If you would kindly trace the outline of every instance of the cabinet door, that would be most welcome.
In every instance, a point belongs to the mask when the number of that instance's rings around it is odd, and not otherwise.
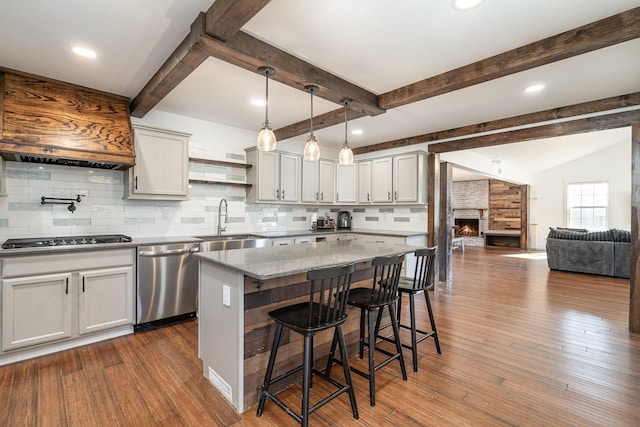
[[[134,314],[134,289],[133,266],[117,267],[79,272],[79,318],[79,334],[84,334],[125,325],[133,324]]]
[[[272,239],[271,242],[272,246],[283,246],[292,245],[294,242],[293,238],[282,238],[278,239]]]
[[[407,154],[409,155],[395,156],[393,159],[394,164],[393,165],[394,177],[393,181],[394,189],[394,201],[399,203],[406,202],[418,202],[418,159],[417,154]]]
[[[300,167],[301,157],[299,156],[287,154],[280,154],[280,200],[288,202],[297,202],[300,198]]]
[[[277,201],[279,196],[279,176],[280,154],[276,152],[261,152],[258,153],[258,181],[258,200],[265,201]]]
[[[357,179],[358,193],[358,203],[371,203],[371,198],[372,196],[371,191],[372,185],[371,181],[372,177],[371,172],[371,161],[366,161],[357,163],[358,173]]]
[[[356,170],[357,164],[352,164],[350,165],[337,165],[336,178],[336,202],[343,203],[354,203],[357,201],[356,192],[356,186],[357,178]]]
[[[333,161],[325,160],[319,160],[319,176],[318,197],[320,203],[333,203],[335,199],[334,192],[335,194],[335,164]]]
[[[319,200],[318,187],[318,161],[303,160],[302,169],[302,202],[311,202],[315,203]]]
[[[2,350],[4,351],[57,340],[70,337],[72,333],[72,273],[59,273],[6,279],[2,280]]]
[[[136,165],[130,170],[130,198],[142,198],[162,200],[175,200],[186,199],[188,192],[188,135],[134,126]]]
[[[374,159],[372,162],[372,199],[374,203],[391,203],[393,200],[392,176],[393,162],[391,157]]]

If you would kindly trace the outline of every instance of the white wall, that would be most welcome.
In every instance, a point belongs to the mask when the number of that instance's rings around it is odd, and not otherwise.
[[[605,181],[609,183],[609,220],[608,227],[621,229],[630,230],[631,212],[631,144],[630,140],[613,145],[608,148],[536,175],[533,178],[530,190],[530,224],[537,224],[534,244],[536,248],[544,249],[549,227],[566,226],[566,201],[565,197],[566,187],[568,183],[584,182]]]

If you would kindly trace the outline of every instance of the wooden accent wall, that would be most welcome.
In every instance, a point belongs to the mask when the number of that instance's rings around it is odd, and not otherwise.
[[[3,99],[0,105],[0,150],[9,160],[13,160],[12,154],[26,154],[35,156],[52,157],[110,163],[131,166],[135,164],[135,154],[133,150],[133,138],[128,107],[128,98],[110,94],[66,83],[30,75],[7,73],[0,73],[4,76],[0,81]]]
[[[264,379],[275,331],[275,324],[268,315],[269,311],[285,306],[308,301],[309,287],[305,272],[301,274],[268,280],[258,289],[255,279],[245,276],[244,317],[244,402],[245,410],[254,406],[257,402],[260,388]],[[285,328],[281,337],[274,370],[274,377],[302,364],[303,336]],[[342,327],[350,354],[356,354],[359,337],[359,309],[348,307],[348,318]],[[319,332],[314,337],[314,352],[316,366],[325,366],[333,336],[333,329]],[[371,279],[374,270],[370,262],[356,264],[356,270],[352,277],[352,288],[363,287],[371,287]],[[279,391],[298,381],[297,377],[294,376],[275,385],[274,390]]]
[[[489,230],[521,230],[522,202],[521,198],[523,186],[499,180],[489,179]]]

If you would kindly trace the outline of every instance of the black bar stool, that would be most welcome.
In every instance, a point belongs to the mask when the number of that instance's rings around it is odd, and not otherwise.
[[[269,315],[276,323],[276,329],[264,381],[260,395],[257,416],[262,414],[267,397],[304,426],[308,426],[308,415],[344,392],[348,392],[354,419],[359,418],[348,362],[348,356],[342,326],[347,317],[346,312],[346,303],[350,288],[352,272],[356,269],[354,264],[308,270],[307,277],[310,282],[309,301],[296,304],[271,311]],[[335,342],[339,344],[341,356],[346,361],[343,367],[346,386],[329,377],[329,373],[324,373],[313,367],[313,339],[315,332],[335,327],[332,350],[335,351]],[[304,336],[304,349],[303,364],[273,379],[271,379],[281,336],[284,326]],[[303,370],[302,400],[301,415],[296,413],[268,390],[270,386],[300,371]],[[313,373],[334,385],[339,389],[310,408],[309,396]]]
[[[364,372],[353,367],[349,368],[354,372],[368,379],[370,391],[370,405],[375,407],[375,372],[395,360],[399,361],[403,379],[407,380],[406,370],[403,357],[395,306],[398,296],[398,286],[404,255],[401,255],[375,258],[372,262],[374,269],[373,283],[371,288],[357,288],[351,290],[348,300],[349,305],[360,308],[360,325],[359,358],[363,359],[365,345],[368,350],[368,372]],[[379,322],[374,323],[375,314],[380,319],[384,307],[388,308],[395,338],[396,354],[375,346]],[[349,362],[342,354],[342,360],[335,359],[336,338],[334,337],[326,371],[329,376],[333,361],[344,366]],[[377,364],[375,362],[375,354],[376,350],[388,356],[385,360]],[[365,340],[365,314],[366,312],[367,340]]]
[[[428,289],[432,283],[434,271],[434,263],[436,255],[436,247],[418,249],[415,253],[416,257],[416,266],[414,278],[401,278],[399,282],[399,294],[397,318],[399,327],[411,330],[411,345],[402,344],[402,346],[412,350],[413,366],[413,371],[418,372],[417,344],[430,337],[433,337],[438,354],[441,354],[441,350]],[[424,294],[431,326],[431,331],[424,331],[416,328],[415,303],[415,295],[421,292]],[[410,318],[410,325],[405,325],[401,324],[402,294],[408,294],[409,298]],[[423,334],[420,338],[417,338],[417,333]]]

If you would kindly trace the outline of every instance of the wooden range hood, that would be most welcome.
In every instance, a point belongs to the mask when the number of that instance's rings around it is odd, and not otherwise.
[[[7,160],[109,169],[127,169],[135,164],[135,154],[127,98],[41,77],[0,68],[0,155]]]

